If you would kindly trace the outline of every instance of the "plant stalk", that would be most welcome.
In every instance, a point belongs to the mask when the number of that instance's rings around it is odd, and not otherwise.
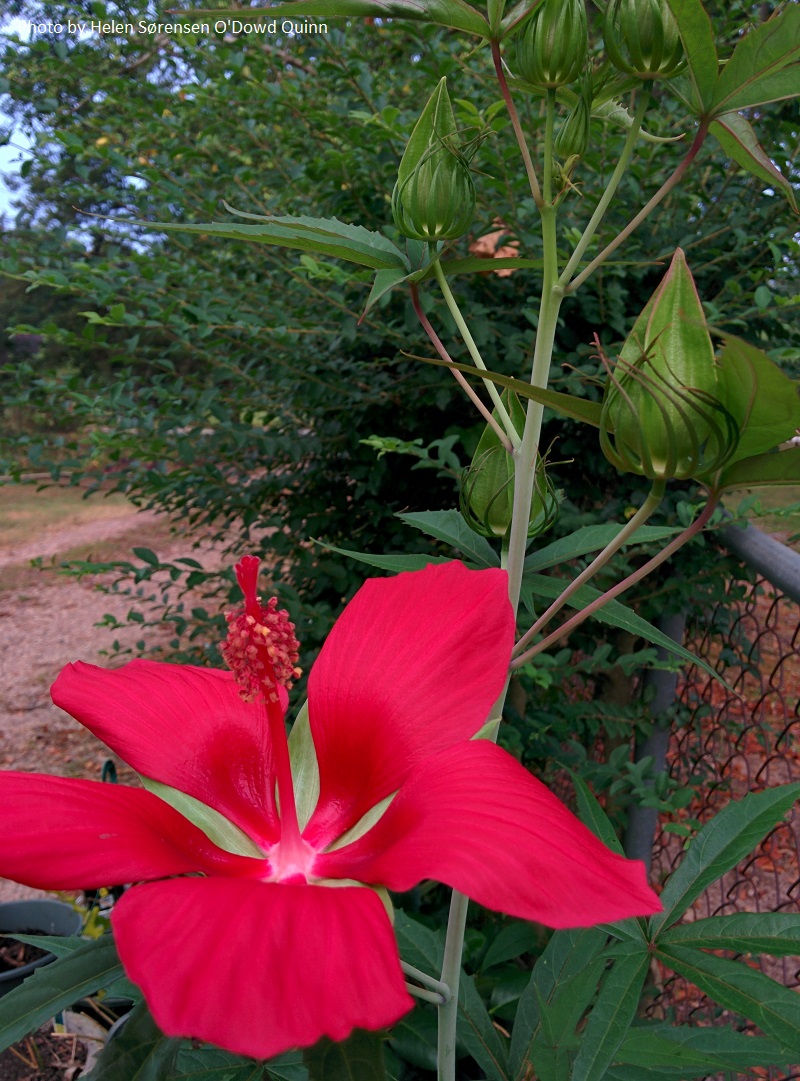
[[[500,88],[523,161],[533,199],[536,206],[541,208],[543,200],[534,165],[530,153],[503,69],[503,65],[499,42],[491,41],[491,49],[495,70]]]
[[[620,530],[616,536],[595,558],[565,589],[520,639],[514,648],[514,654],[519,653],[539,632],[567,602],[574,593],[610,561],[619,549],[629,542],[640,526],[646,522],[659,505],[663,497],[666,485],[663,480],[654,481],[650,492],[642,505],[633,517]]]
[[[690,148],[671,176],[664,183],[648,202],[628,224],[567,286],[566,292],[571,293],[578,289],[597,267],[605,261],[650,214],[653,210],[680,181],[699,151],[708,132],[708,123],[703,121]]]
[[[483,370],[488,370],[486,365],[459,308],[442,268],[438,258],[434,263],[434,272],[441,291],[450,312],[467,347],[475,366]],[[520,439],[512,420],[503,402],[495,384],[489,379],[484,379],[484,383],[499,416],[508,438],[515,448],[519,445]]]
[[[578,612],[553,632],[511,662],[512,670],[521,667],[539,653],[553,645],[568,634],[607,603],[648,575],[669,558],[681,547],[701,531],[709,521],[719,501],[719,493],[711,493],[708,500],[701,513],[690,526],[670,542],[664,549],[636,571],[597,598]]]
[[[494,431],[501,443],[508,453],[512,453],[513,447],[511,441],[503,428],[479,398],[462,373],[456,368],[451,366],[450,370],[455,378],[482,416]],[[423,328],[442,359],[449,365],[453,365],[453,361],[444,345],[425,314],[421,306],[417,287],[412,284],[411,291],[412,305]]]
[[[632,155],[650,98],[649,90],[644,89],[641,93],[631,127],[628,132],[620,157],[604,192],[560,278],[560,284],[566,289],[583,255],[594,236],[621,181]],[[586,279],[588,267],[581,275],[581,280]],[[578,287],[573,284],[573,289]]]
[[[458,1010],[458,997],[464,936],[469,898],[455,890],[452,894],[447,929],[442,970],[442,981],[449,989],[449,994],[445,1002],[439,1007],[438,1022],[437,1058],[438,1068],[437,1077],[439,1081],[455,1081],[456,1049],[456,1034]]]

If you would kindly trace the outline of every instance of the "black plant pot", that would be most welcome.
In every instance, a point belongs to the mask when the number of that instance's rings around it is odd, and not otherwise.
[[[43,899],[0,903],[0,936],[18,933],[53,935],[66,937],[79,933],[82,925],[82,919],[79,913],[69,905],[60,901]],[[21,967],[7,972],[0,972],[0,997],[18,986],[37,968],[55,960],[55,956],[50,953]]]

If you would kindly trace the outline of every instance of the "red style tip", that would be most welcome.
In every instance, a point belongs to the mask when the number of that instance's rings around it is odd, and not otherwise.
[[[279,610],[277,598],[273,597],[263,607],[257,594],[257,583],[260,560],[254,556],[244,556],[235,567],[237,579],[244,595],[245,609],[226,613],[229,626],[227,640],[220,646],[222,654],[240,687],[241,696],[249,702],[261,695],[267,700],[277,702],[277,685],[291,689],[294,680],[302,674],[296,664],[299,657],[299,644],[295,635],[295,629],[286,610]]]

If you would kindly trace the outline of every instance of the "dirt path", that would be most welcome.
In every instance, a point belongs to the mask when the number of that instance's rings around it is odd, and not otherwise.
[[[0,568],[11,568],[10,586],[0,591],[0,768],[98,778],[109,750],[50,701],[49,686],[62,667],[77,658],[99,664],[115,663],[100,655],[117,638],[123,646],[132,646],[142,633],[135,626],[111,633],[107,628],[95,626],[108,613],[123,620],[132,605],[131,598],[97,591],[96,581],[68,579],[45,567],[37,572],[28,566],[31,559],[54,560],[81,545],[117,540],[119,558],[125,558],[133,545],[157,545],[162,558],[187,554],[187,540],[170,539],[165,523],[152,512],[121,508],[120,514],[77,524],[68,521],[63,527],[48,528],[33,541],[0,547]],[[37,893],[0,879],[0,902]]]

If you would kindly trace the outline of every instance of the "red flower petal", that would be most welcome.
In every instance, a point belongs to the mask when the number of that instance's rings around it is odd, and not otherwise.
[[[499,570],[470,571],[455,561],[390,578],[368,580],[341,614],[313,667],[309,680],[309,718],[320,767],[321,785],[319,805],[304,835],[314,844],[326,844],[360,818],[370,807],[399,788],[415,763],[432,753],[475,734],[485,721],[504,684],[513,641],[514,618],[507,596],[507,573]]]
[[[53,701],[88,728],[140,774],[178,789],[214,807],[261,844],[273,843],[280,836],[274,800],[275,782],[266,715],[262,702],[244,703],[231,673],[202,668],[136,660],[114,671],[79,662],[64,668],[51,689]],[[283,708],[289,699],[281,687]]]
[[[114,909],[112,923],[121,959],[130,978],[140,986],[158,1026],[169,1036],[195,1037],[243,1055],[267,1059],[292,1048],[310,1046],[324,1036],[341,1041],[356,1027],[376,1029],[393,1024],[414,1005],[405,988],[391,925],[379,898],[369,888],[331,888],[216,879],[178,879],[130,889]]]
[[[200,871],[210,874],[263,874],[267,862],[233,855],[218,849],[199,829],[159,798],[144,790],[83,780],[13,772],[0,773],[0,804],[3,808],[0,836],[0,867],[4,876],[33,887],[48,889],[76,889],[115,885],[129,882]]]
[[[508,754],[487,741],[474,741],[449,748],[419,765],[377,824],[356,843],[318,857],[314,871],[321,876],[350,877],[404,892],[428,877],[448,884],[487,907],[557,928],[576,927],[658,912],[662,906],[647,884],[644,865],[613,854],[541,784]]]

